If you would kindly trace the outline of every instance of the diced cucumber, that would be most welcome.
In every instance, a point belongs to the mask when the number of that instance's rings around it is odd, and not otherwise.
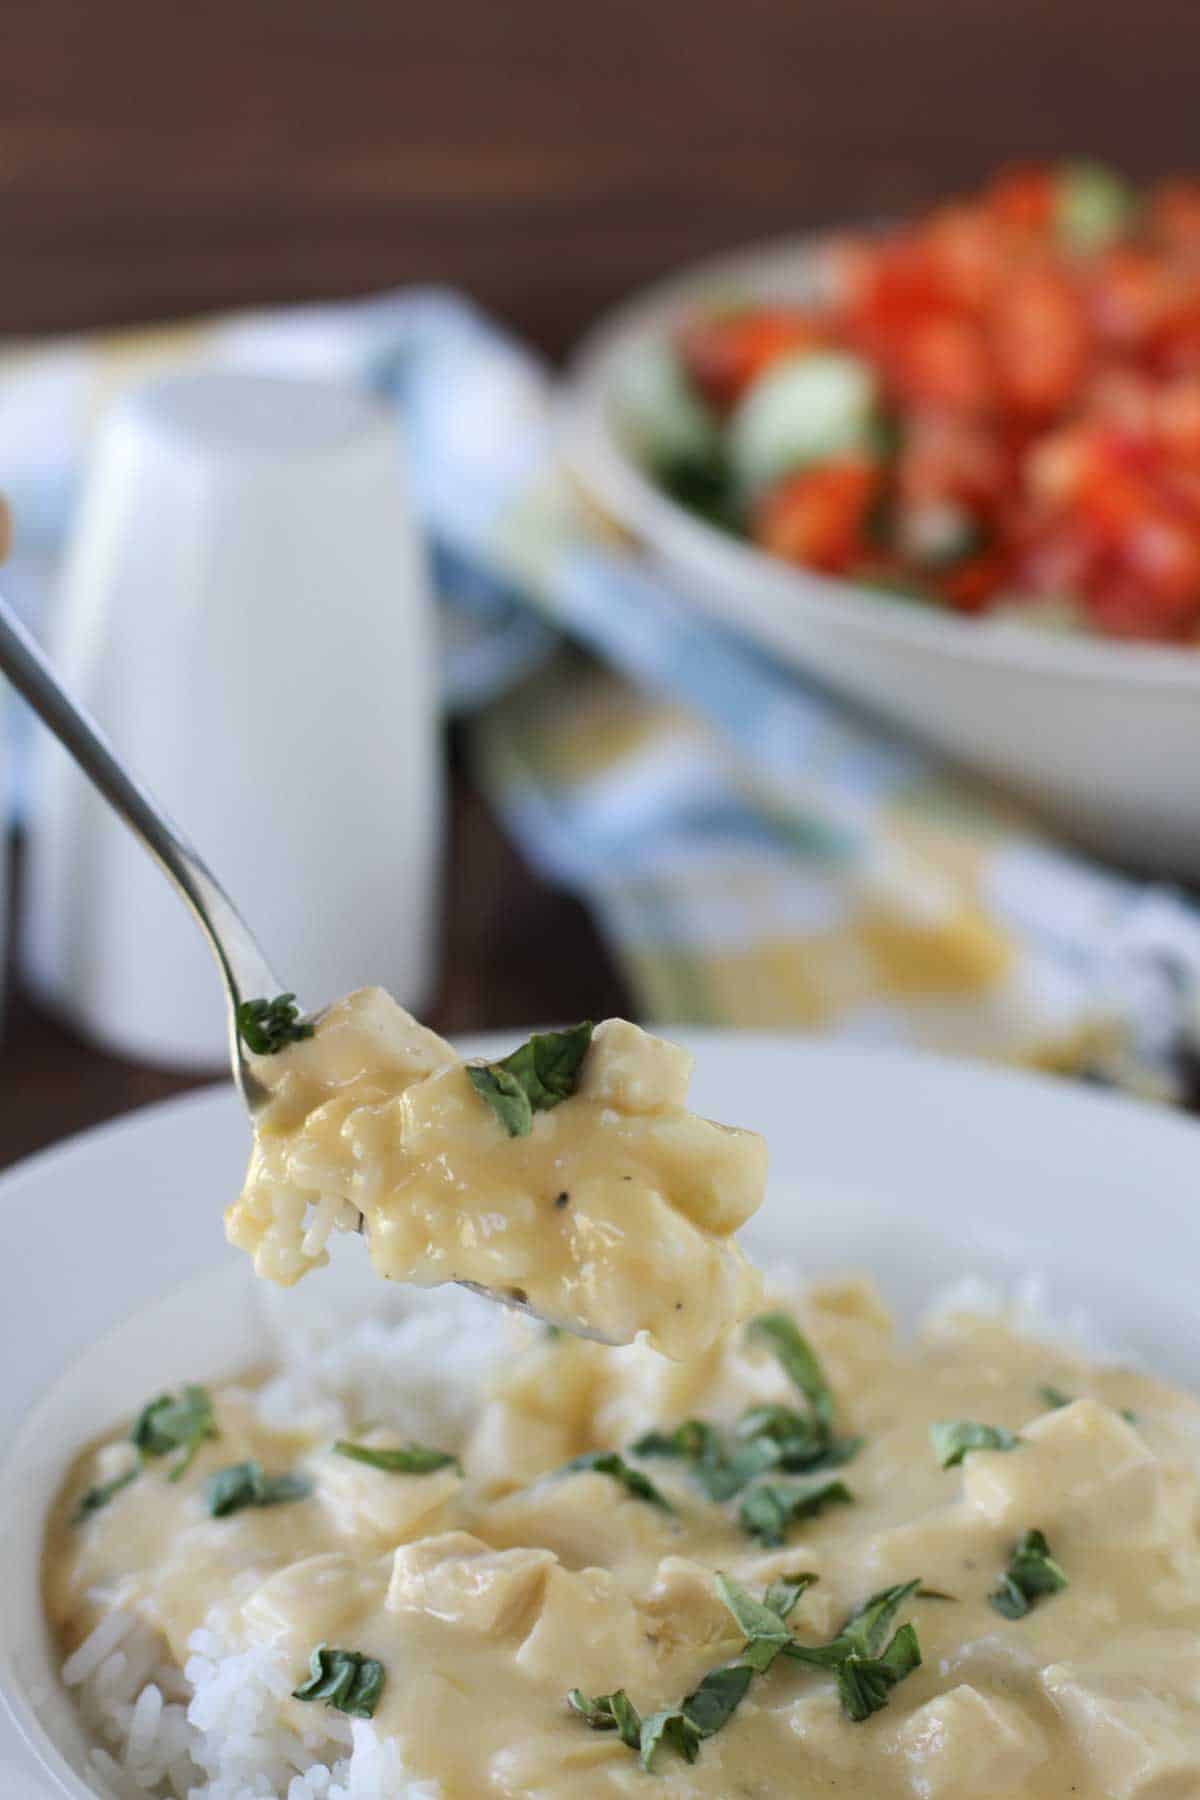
[[[934,570],[949,569],[987,548],[989,534],[970,509],[949,500],[906,507],[900,514],[898,532],[899,545],[905,557],[924,568]]]
[[[617,427],[635,456],[657,474],[669,473],[680,466],[692,467],[720,461],[722,436],[714,418],[690,386],[679,359],[669,343],[656,341],[638,345],[619,367],[614,383],[614,408]]]
[[[1117,240],[1130,226],[1136,206],[1134,189],[1121,176],[1101,165],[1085,161],[1065,165],[1057,176],[1055,200],[1055,226],[1059,238],[1068,249],[1079,254],[1096,253]]]
[[[733,477],[741,493],[752,496],[789,473],[808,464],[870,448],[874,423],[877,384],[869,366],[853,354],[815,349],[775,361],[746,392],[730,420],[728,446]]]

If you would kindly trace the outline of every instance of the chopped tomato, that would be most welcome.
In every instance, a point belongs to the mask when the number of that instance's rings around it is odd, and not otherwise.
[[[864,459],[845,459],[791,475],[766,494],[755,517],[754,535],[759,545],[788,560],[831,572],[843,571],[866,554],[865,527],[868,512],[878,490],[879,474],[876,465]]]
[[[1193,375],[1165,384],[1156,396],[1155,411],[1155,425],[1166,451],[1188,463],[1200,463],[1200,375]]]
[[[1164,263],[1162,257],[1139,245],[1119,245],[1098,259],[1093,269],[1084,272],[1089,318],[1100,339],[1121,351],[1139,352],[1151,346],[1180,302],[1179,274]]]
[[[810,347],[821,339],[818,327],[811,314],[796,310],[758,308],[734,313],[714,314],[689,321],[679,339],[680,354],[690,378],[709,404],[720,414],[729,413],[750,383],[780,356]]]
[[[1200,292],[1192,291],[1162,321],[1152,346],[1152,361],[1157,370],[1167,376],[1200,373]]]
[[[1010,166],[996,177],[985,195],[986,202],[994,217],[1004,225],[1022,233],[1037,233],[1048,229],[1052,224],[1055,204],[1054,173],[1049,167],[1038,163]]]
[[[1048,265],[1016,268],[998,292],[991,314],[991,338],[997,382],[1004,402],[1018,413],[1036,417],[1052,416],[1066,408],[1080,388],[1089,363],[1089,335],[1082,301],[1065,275]]]
[[[965,504],[973,510],[991,511],[1004,497],[1012,484],[1011,464],[1003,442],[989,423],[932,410],[915,413],[910,416],[896,463],[897,490],[904,500],[916,504],[949,500]]]
[[[995,384],[983,334],[973,320],[949,313],[928,315],[914,322],[891,358],[891,386],[900,397],[917,404],[970,413],[985,411],[995,396]]]
[[[1006,264],[1008,247],[1003,232],[984,208],[977,205],[958,204],[937,209],[924,231],[930,258],[940,287],[951,304],[971,312],[982,312],[1002,280]]]
[[[1149,211],[1151,229],[1156,238],[1169,249],[1200,256],[1200,182],[1192,179],[1176,179],[1161,184],[1152,195]]]

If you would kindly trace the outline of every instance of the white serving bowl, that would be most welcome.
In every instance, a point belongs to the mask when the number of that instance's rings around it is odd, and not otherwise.
[[[587,491],[646,548],[677,588],[720,621],[739,628],[785,659],[1026,798],[1081,842],[1150,871],[1200,878],[1200,651],[1055,635],[1017,622],[959,617],[788,564],[703,522],[658,488],[627,448],[616,425],[614,398],[622,369],[699,304],[719,299],[802,299],[814,290],[818,244],[813,239],[751,248],[668,279],[625,304],[595,326],[571,360],[565,406],[565,444],[570,466]]]
[[[910,1054],[825,1046],[798,1038],[690,1033],[684,1039],[698,1056],[693,1098],[697,1109],[765,1132],[772,1152],[771,1194],[747,1241],[776,1276],[865,1267],[907,1322],[935,1292],[964,1275],[980,1275],[1011,1291],[1026,1271],[1044,1271],[1055,1319],[1084,1310],[1106,1339],[1182,1383],[1197,1383],[1195,1295],[1200,1283],[1200,1236],[1195,1225],[1195,1171],[1200,1159],[1200,1126],[1144,1104],[1041,1078]],[[88,1771],[88,1746],[60,1676],[40,1601],[39,1568],[46,1511],[76,1451],[157,1393],[189,1379],[216,1382],[259,1360],[280,1322],[325,1306],[330,1287],[355,1318],[383,1291],[359,1254],[279,1297],[264,1311],[261,1287],[222,1239],[220,1211],[239,1178],[248,1140],[245,1118],[231,1090],[223,1088],[155,1107],[38,1157],[0,1179],[0,1446],[0,1595],[0,1797],[13,1800],[91,1800],[111,1793]],[[470,1046],[471,1053],[498,1054],[495,1040]]]

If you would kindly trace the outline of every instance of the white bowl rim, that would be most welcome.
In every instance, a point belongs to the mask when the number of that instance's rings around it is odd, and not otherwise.
[[[990,623],[924,607],[901,596],[887,598],[854,582],[794,567],[721,530],[688,511],[657,486],[622,446],[609,418],[613,372],[636,344],[654,339],[703,295],[724,285],[758,286],[772,269],[802,269],[836,233],[831,230],[765,240],[702,261],[653,282],[602,315],[570,353],[559,407],[562,451],[573,476],[648,549],[688,567],[706,562],[726,589],[752,584],[782,606],[811,611],[836,604],[839,624],[849,632],[947,659],[1011,668],[1048,679],[1200,692],[1200,648],[1056,635],[1011,621]],[[714,606],[713,611],[728,623],[728,614]]]

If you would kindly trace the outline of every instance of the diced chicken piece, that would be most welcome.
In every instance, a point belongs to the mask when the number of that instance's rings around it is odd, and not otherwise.
[[[675,1111],[646,1123],[646,1141],[674,1207],[696,1225],[722,1236],[733,1233],[746,1223],[761,1203],[767,1176],[766,1141],[756,1134],[712,1122],[687,1112]]]
[[[897,1733],[898,1744],[907,1764],[911,1792],[921,1800],[989,1800],[997,1794],[1020,1793],[1023,1784],[1050,1754],[1046,1735],[1028,1710],[1008,1699],[988,1694],[964,1683],[934,1698],[911,1714]]]
[[[556,1559],[550,1550],[535,1548],[495,1550],[469,1533],[456,1531],[422,1539],[395,1552],[385,1605],[389,1612],[420,1612],[480,1634],[500,1636],[519,1629],[529,1610],[535,1606]]]
[[[1106,1667],[1062,1663],[1049,1666],[1042,1675],[1044,1690],[1059,1712],[1096,1777],[1097,1788],[1111,1800],[1193,1800],[1200,1792],[1200,1706],[1170,1693],[1156,1690],[1131,1659],[1126,1671]]]
[[[628,1021],[612,1017],[596,1026],[578,1092],[588,1099],[610,1105],[625,1113],[653,1113],[684,1106],[694,1059],[685,1049],[648,1033]]]
[[[945,1591],[960,1592],[964,1584],[974,1586],[971,1569],[995,1557],[994,1536],[970,1509],[952,1500],[933,1511],[926,1511],[905,1523],[874,1532],[850,1548],[848,1570],[852,1578],[872,1590],[907,1580],[918,1570],[926,1583]],[[854,1486],[853,1469],[848,1472],[849,1485]]]
[[[533,1346],[495,1382],[490,1403],[482,1411],[465,1453],[466,1464],[485,1492],[501,1493],[522,1487],[563,1464],[592,1441],[592,1405],[607,1353],[592,1342],[563,1335],[552,1343],[544,1342]]]
[[[654,1343],[667,1356],[683,1357],[716,1337],[710,1321],[744,1319],[757,1303],[760,1279],[735,1246],[718,1246],[699,1236],[690,1219],[653,1186],[635,1180],[627,1189],[637,1229],[625,1232],[617,1255],[605,1177],[577,1182],[572,1190],[573,1260],[578,1272],[574,1295],[579,1313],[613,1343],[630,1343],[645,1324],[649,1296],[655,1309]]]
[[[758,1352],[744,1352],[742,1333],[733,1334],[683,1362],[671,1362],[644,1344],[636,1343],[609,1353],[603,1368],[604,1380],[595,1402],[594,1431],[605,1442],[628,1442],[653,1426],[665,1428],[697,1413],[714,1422],[731,1426],[748,1407],[764,1404],[795,1405],[796,1393],[775,1358]]]
[[[386,1577],[386,1562],[365,1565],[342,1552],[328,1552],[289,1563],[264,1580],[242,1603],[242,1619],[252,1641],[276,1644],[289,1643],[299,1655],[306,1656],[315,1643],[334,1638],[341,1621],[376,1608],[380,1602]]]
[[[642,1620],[633,1602],[609,1570],[594,1568],[572,1571],[553,1565],[545,1576],[540,1609],[515,1657],[516,1664],[533,1679],[561,1685],[564,1691],[577,1685],[586,1692],[603,1693],[625,1685],[632,1693],[644,1692],[654,1673],[653,1657]]]
[[[703,1650],[706,1660],[714,1664],[736,1654],[744,1640],[717,1590],[713,1570],[682,1556],[667,1556],[660,1562],[654,1584],[639,1604],[647,1630],[663,1653]],[[780,1573],[785,1565],[789,1572],[795,1568],[794,1555],[780,1560]],[[756,1575],[751,1585],[755,1592],[766,1583]]]
[[[371,1539],[378,1548],[391,1547],[446,1529],[453,1502],[463,1487],[462,1477],[452,1464],[427,1473],[409,1475],[384,1471],[330,1451],[316,1466],[317,1494],[338,1534],[348,1539]],[[394,1445],[392,1434],[378,1431],[366,1433],[360,1441],[369,1449]]]
[[[608,1567],[626,1565],[640,1558],[657,1561],[669,1547],[678,1527],[675,1518],[664,1509],[631,1494],[611,1476],[590,1470],[550,1477],[499,1499],[486,1510],[481,1527],[492,1542],[501,1547],[535,1543],[550,1550],[568,1567],[579,1569],[593,1564]]]
[[[499,1400],[483,1410],[465,1453],[472,1475],[484,1493],[496,1495],[526,1486],[562,1465],[579,1449],[578,1435],[560,1421],[537,1416]]]
[[[1090,1543],[1119,1543],[1126,1547],[1154,1540],[1160,1484],[1160,1464],[1134,1428],[1112,1410],[1091,1399],[1082,1399],[1038,1419],[1022,1433],[1023,1445],[1015,1452],[978,1451],[964,1462],[963,1491],[967,1503],[992,1524],[1023,1530],[1032,1522],[1052,1535],[1059,1524]]]
[[[638,1763],[614,1733],[580,1731],[578,1721],[571,1716],[562,1732],[534,1732],[505,1746],[491,1758],[487,1793],[522,1800],[576,1800],[581,1792],[594,1792],[596,1781],[607,1778],[601,1791],[615,1795],[626,1791],[623,1777],[631,1781],[642,1775]]]
[[[398,1081],[409,1084],[456,1060],[452,1047],[408,1013],[381,987],[356,990],[329,1008],[321,1019],[319,1035],[294,1042],[272,1056],[252,1058],[255,1073],[271,1093],[265,1107],[256,1117],[256,1131],[268,1136],[291,1129],[328,1096],[331,1086],[355,1092],[377,1084],[393,1092]]]

